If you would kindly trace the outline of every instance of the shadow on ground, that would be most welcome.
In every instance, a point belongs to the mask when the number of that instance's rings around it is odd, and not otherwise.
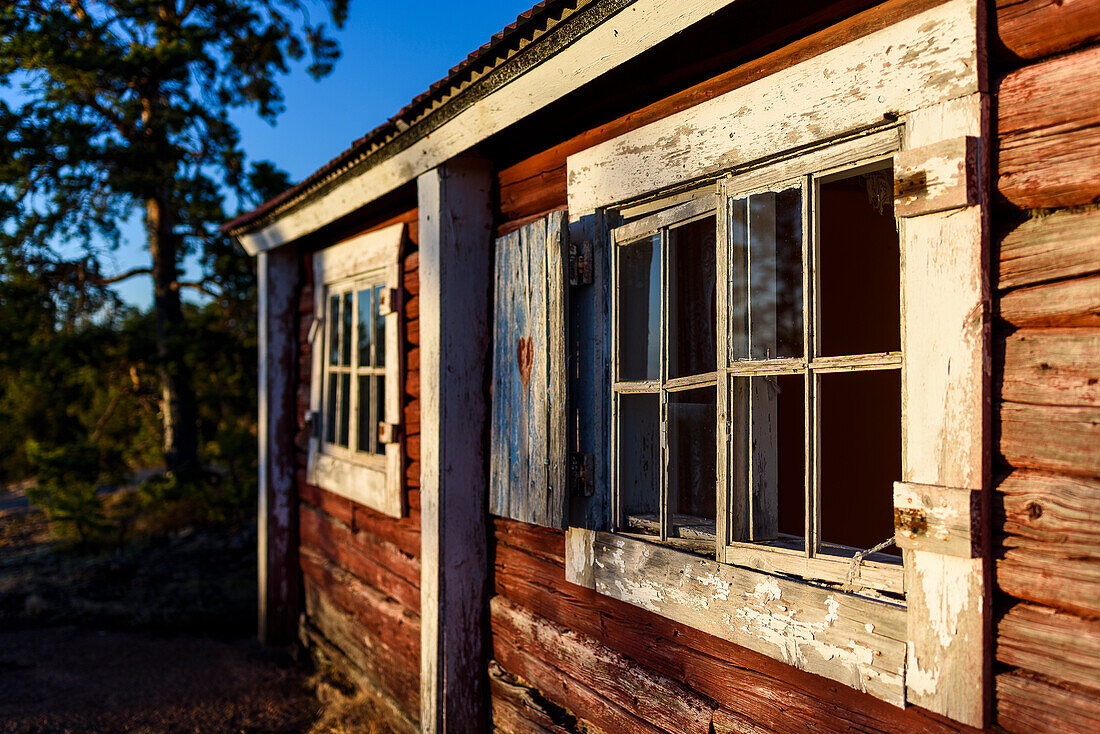
[[[254,641],[256,544],[254,528],[190,528],[92,553],[67,549],[51,538],[46,517],[10,491],[0,492],[0,732],[215,732],[284,733],[309,731],[320,709],[311,684],[286,651],[266,650]]]

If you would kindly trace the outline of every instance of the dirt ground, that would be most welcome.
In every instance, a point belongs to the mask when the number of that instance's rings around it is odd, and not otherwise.
[[[120,547],[84,553],[66,550],[51,537],[45,516],[27,505],[19,492],[0,490],[0,733],[109,732],[282,733],[316,731],[315,724],[323,710],[307,672],[296,666],[289,652],[262,648],[254,639],[255,607],[255,529],[184,529],[167,535],[132,541]]]

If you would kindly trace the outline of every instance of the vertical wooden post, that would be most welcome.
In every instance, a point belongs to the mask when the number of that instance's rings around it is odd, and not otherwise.
[[[258,540],[258,636],[264,644],[285,644],[294,639],[298,613],[299,594],[296,531],[296,509],[293,465],[295,422],[296,290],[299,266],[297,248],[292,245],[258,254],[257,261],[259,305],[258,330],[259,371]]]
[[[461,157],[422,175],[418,179],[420,248],[421,352],[421,667],[420,694],[422,731],[433,733],[486,731],[486,705],[484,636],[487,586],[486,471],[486,377],[490,362],[491,170],[488,161]]]

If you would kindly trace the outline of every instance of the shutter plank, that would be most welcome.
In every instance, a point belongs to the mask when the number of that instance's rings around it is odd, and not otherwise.
[[[490,513],[532,524],[564,528],[567,496],[565,454],[566,396],[563,234],[564,212],[557,212],[500,238],[496,241],[490,499]]]

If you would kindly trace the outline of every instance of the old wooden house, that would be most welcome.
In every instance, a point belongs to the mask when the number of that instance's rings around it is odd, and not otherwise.
[[[532,8],[389,120],[297,186],[226,226],[258,260],[261,317],[261,631],[267,641],[299,641],[371,694],[397,731],[675,733],[1100,731],[1100,14],[1097,0],[548,0]]]

